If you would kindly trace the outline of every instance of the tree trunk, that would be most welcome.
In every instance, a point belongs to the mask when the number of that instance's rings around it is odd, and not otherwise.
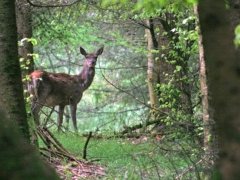
[[[216,150],[217,146],[213,146],[217,144],[215,136],[215,132],[213,131],[215,124],[213,120],[213,113],[211,113],[209,103],[208,88],[207,84],[206,67],[204,57],[204,51],[202,43],[202,36],[198,27],[198,25],[196,30],[199,32],[198,38],[199,54],[199,64],[200,70],[199,75],[200,83],[200,87],[202,95],[202,111],[203,117],[202,115],[203,124],[204,140],[203,138],[204,144],[204,148],[206,159],[205,163],[205,167],[203,167],[207,170],[204,172],[204,179],[208,180],[209,179],[211,178],[211,171],[213,168],[214,163],[213,159],[215,158],[216,160],[216,153],[212,153]],[[197,7],[198,6],[194,6],[194,11],[196,16],[198,16]]]
[[[21,41],[21,45],[18,46],[18,53],[19,59],[23,59],[20,63],[22,67],[21,69],[22,71],[22,79],[26,79],[26,76],[30,74],[30,73],[34,71],[34,65],[33,56],[30,54],[33,54],[33,45],[30,41],[29,43],[26,38],[32,38],[32,11],[31,7],[26,0],[16,0],[15,6],[16,6],[17,25],[18,37],[18,41]],[[31,137],[31,142],[37,146],[38,146],[37,132],[35,132],[35,128],[30,127]],[[26,81],[24,81],[23,88],[25,90],[27,90],[27,85]],[[24,93],[25,98],[29,97],[29,93]]]
[[[148,47],[147,46],[148,52],[148,72],[147,70],[148,76],[148,87],[150,99],[151,107],[154,108],[159,108],[159,100],[156,91],[156,87],[159,82],[158,81],[158,73],[157,66],[155,58],[156,58],[156,49],[154,46],[153,42],[153,38],[156,38],[154,37],[153,37],[149,29],[144,30],[146,31]],[[146,20],[146,23],[149,28],[151,28],[150,21],[151,20]],[[153,32],[153,29],[152,30]]]
[[[175,88],[182,92],[179,98],[178,105],[182,111],[183,110],[186,114],[193,114],[191,98],[191,92],[189,83],[184,81],[182,77],[188,77],[189,70],[188,67],[189,56],[183,54],[185,54],[184,50],[176,48],[177,44],[179,41],[178,34],[174,34],[171,30],[177,27],[177,25],[173,23],[170,24],[169,21],[173,22],[177,22],[182,19],[177,19],[169,13],[164,14],[165,19],[163,18],[160,19],[160,23],[158,27],[159,29],[158,45],[159,53],[159,78],[160,84],[164,84],[166,85],[171,84]],[[181,67],[181,70],[177,71],[176,70],[177,65]],[[175,51],[175,56],[173,56],[169,51]],[[190,46],[187,48],[191,48],[191,43],[189,43],[185,46]],[[175,63],[170,63],[171,60],[175,60]],[[169,110],[167,107],[164,112],[168,112]],[[161,91],[160,94],[161,97]]]
[[[32,38],[32,16],[31,7],[27,2],[26,0],[16,0],[16,5],[17,23],[18,37],[18,41],[20,41],[26,38]],[[34,71],[34,65],[33,56],[30,55],[33,54],[33,45],[31,42],[27,42],[27,40],[23,40],[25,41],[22,41],[22,45],[18,47],[18,50],[19,58],[24,58],[24,59],[21,63],[22,67],[23,66],[22,70],[22,74],[23,78],[24,78],[32,72]],[[26,84],[24,88],[25,89],[27,89]]]
[[[27,140],[29,140],[29,132],[28,128],[26,112],[25,107],[23,96],[23,90],[22,85],[21,72],[18,58],[17,45],[17,32],[15,10],[15,6],[14,1],[10,0],[1,0],[0,3],[0,46],[1,46],[0,51],[0,58],[1,56],[0,63],[0,107],[5,111],[7,115],[7,119],[4,121],[11,121],[16,123],[17,122],[21,131]]]
[[[229,0],[230,19],[232,32],[233,38],[235,38],[234,35],[235,28],[240,24],[240,4],[239,0]],[[240,57],[240,52],[240,48],[238,48],[237,52],[239,55],[238,57]]]
[[[200,22],[200,26],[202,34],[206,65],[207,70],[209,73],[208,80],[211,99],[211,107],[213,107],[215,120],[218,127],[219,147],[220,148],[219,159],[216,164],[217,165],[213,175],[213,179],[221,179],[232,180],[239,179],[240,175],[240,156],[239,151],[240,147],[240,143],[239,139],[240,135],[240,81],[239,79],[240,69],[239,61],[236,55],[236,51],[233,42],[233,33],[231,29],[229,18],[229,14],[226,9],[225,1],[219,1],[217,2],[209,0],[200,0],[199,2],[198,9]]]
[[[161,85],[165,84],[169,84],[170,80],[174,73],[175,65],[173,65],[168,62],[167,62],[169,55],[169,47],[170,37],[166,35],[163,35],[164,32],[167,32],[163,25],[165,22],[163,24],[163,20],[162,20],[158,27],[160,30],[158,38],[158,42],[159,56],[158,54],[159,60],[159,65],[158,63],[159,69],[158,73],[159,77],[159,82]],[[164,110],[166,113],[170,111],[168,110],[170,109],[166,108]],[[161,95],[162,91],[161,93],[160,91],[160,97]],[[165,47],[167,48],[162,48]]]

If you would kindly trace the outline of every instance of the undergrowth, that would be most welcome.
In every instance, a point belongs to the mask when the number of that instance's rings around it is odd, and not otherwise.
[[[167,143],[165,139],[159,140],[144,137],[139,139],[132,138],[128,139],[110,138],[112,139],[102,138],[91,138],[87,150],[87,160],[94,160],[94,163],[106,166],[106,175],[101,179],[154,179],[164,179],[169,180],[174,179],[179,175],[180,175],[193,164],[199,158],[193,147],[191,147],[192,143],[186,142],[181,143],[172,141]],[[86,138],[81,136],[69,133],[53,133],[56,137],[63,145],[67,149],[79,158],[81,158]],[[183,174],[181,179],[197,179],[197,172],[193,172],[196,170],[197,166]]]

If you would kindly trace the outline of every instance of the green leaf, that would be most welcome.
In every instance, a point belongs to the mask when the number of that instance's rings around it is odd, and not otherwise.
[[[211,140],[211,134],[207,136],[207,141],[210,142]]]
[[[24,61],[24,58],[20,58],[19,61],[22,62]]]
[[[186,24],[188,20],[189,19],[184,19],[182,22],[182,24]]]
[[[31,42],[33,45],[37,45],[37,40],[32,38],[31,37]]]
[[[183,68],[180,66],[176,66],[176,70],[179,71]]]
[[[240,25],[238,25],[235,29],[235,33],[236,35],[240,34]]]
[[[187,0],[187,2],[193,4],[197,4],[198,2],[198,0]]]

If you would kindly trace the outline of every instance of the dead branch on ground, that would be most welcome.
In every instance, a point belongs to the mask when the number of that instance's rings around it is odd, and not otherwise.
[[[87,162],[82,159],[78,159],[78,157],[76,157],[67,150],[47,128],[42,128],[38,126],[37,131],[39,136],[42,140],[46,147],[43,147],[39,148],[40,152],[41,155],[54,167],[61,178],[66,179],[76,179],[87,178],[100,177],[105,175],[104,169],[105,167],[101,165],[97,165],[92,163],[93,162]],[[86,160],[86,156],[87,146],[91,136],[91,132],[84,146],[85,158]]]

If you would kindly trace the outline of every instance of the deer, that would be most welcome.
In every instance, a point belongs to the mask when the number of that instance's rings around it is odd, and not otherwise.
[[[75,75],[71,75],[64,73],[57,73],[49,72],[42,70],[36,70],[29,75],[28,87],[28,91],[30,95],[31,99],[31,108],[34,119],[36,125],[40,125],[39,118],[39,112],[43,106],[52,107],[58,106],[58,131],[60,131],[62,125],[63,119],[64,109],[66,105],[70,105],[70,111],[74,129],[77,133],[77,126],[76,115],[77,105],[80,101],[83,95],[83,92],[89,88],[93,81],[95,74],[95,66],[99,55],[103,54],[103,47],[98,50],[94,53],[87,53],[84,48],[80,47],[80,53],[85,57],[85,61],[82,70],[79,74]]]

